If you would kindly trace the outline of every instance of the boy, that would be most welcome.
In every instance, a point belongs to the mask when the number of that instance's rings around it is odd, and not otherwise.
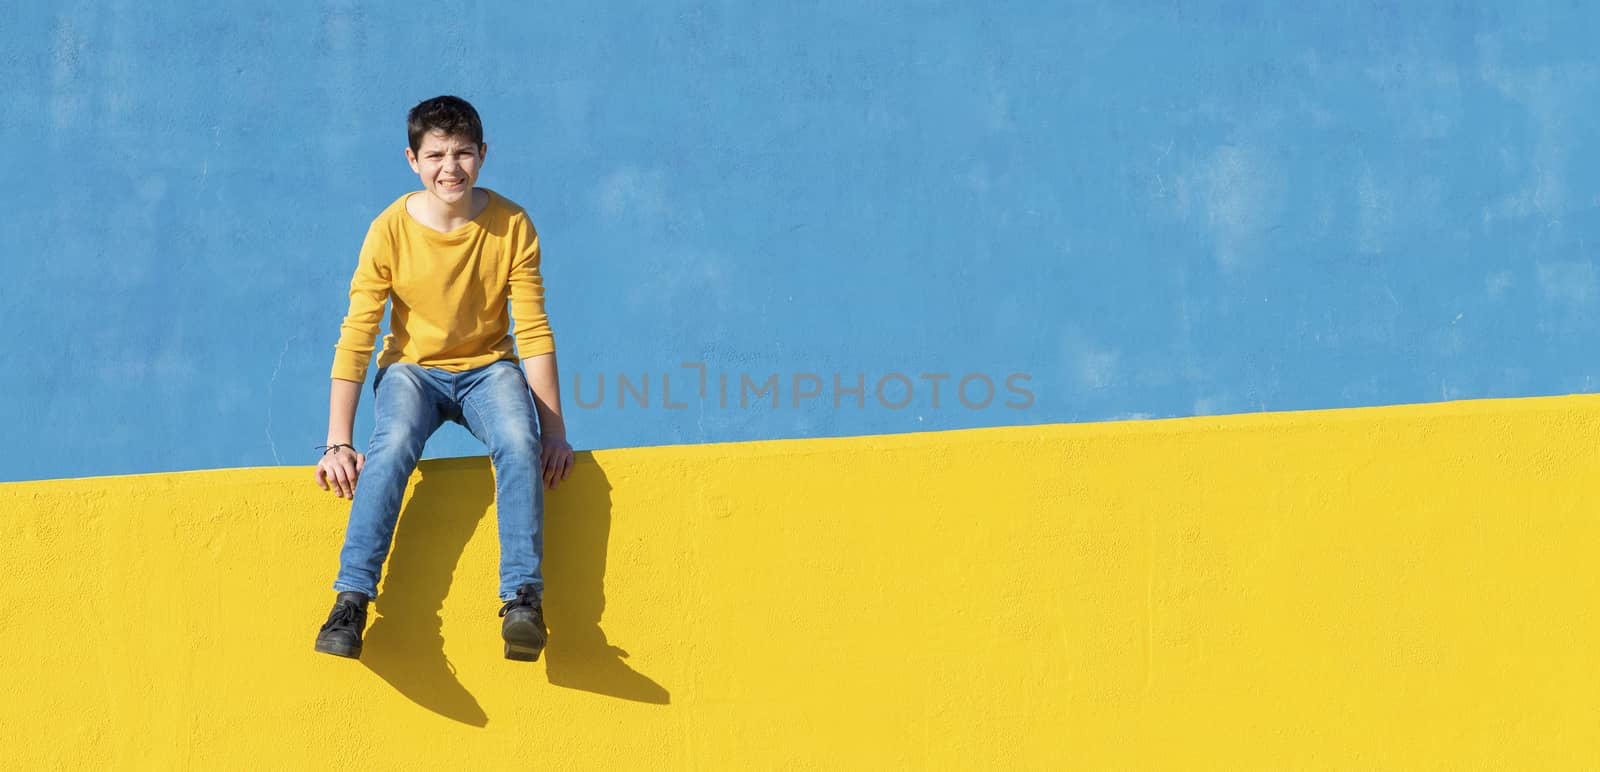
[[[401,197],[374,219],[360,252],[332,370],[327,445],[316,470],[317,485],[353,501],[336,581],[336,602],[316,640],[316,651],[358,659],[369,601],[376,595],[380,571],[388,554],[406,486],[429,436],[447,419],[462,424],[487,446],[493,461],[501,557],[499,594],[506,659],[536,661],[547,640],[541,604],[543,486],[565,480],[573,461],[562,418],[553,337],[545,312],[537,234],[523,209],[489,190],[475,187],[486,152],[480,116],[464,99],[445,95],[421,102],[409,112],[407,160],[424,188]],[[353,420],[386,301],[392,300],[392,313],[374,381],[375,429],[364,456],[352,446]]]

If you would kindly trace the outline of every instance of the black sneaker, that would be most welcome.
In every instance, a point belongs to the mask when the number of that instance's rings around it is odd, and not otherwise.
[[[502,636],[505,642],[504,655],[507,659],[522,661],[537,661],[546,643],[547,631],[543,618],[538,590],[532,583],[519,588],[516,598],[506,602],[498,614],[505,619],[502,625]]]
[[[366,624],[368,596],[359,592],[340,592],[326,622],[320,629],[315,646],[316,651],[349,658],[359,658],[362,650],[362,636]]]

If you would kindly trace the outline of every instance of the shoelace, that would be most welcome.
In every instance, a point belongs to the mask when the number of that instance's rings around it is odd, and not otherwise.
[[[326,631],[333,628],[342,627],[357,627],[362,610],[353,603],[343,602],[337,604],[327,622],[322,626],[321,630]]]
[[[511,609],[522,606],[535,607],[539,604],[537,593],[531,591],[531,587],[525,586],[519,589],[516,597],[505,603],[499,612],[499,617],[505,617]]]

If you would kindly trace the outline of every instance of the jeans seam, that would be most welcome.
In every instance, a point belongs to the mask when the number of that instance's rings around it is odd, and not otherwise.
[[[483,426],[487,429],[481,413],[471,400],[470,395],[464,395],[460,402],[464,409],[470,409],[474,415],[474,423]],[[476,431],[472,430],[471,426],[468,425],[469,433],[471,433],[490,450],[491,458],[493,454],[493,448],[489,447],[489,442],[487,438],[483,437],[478,437]]]

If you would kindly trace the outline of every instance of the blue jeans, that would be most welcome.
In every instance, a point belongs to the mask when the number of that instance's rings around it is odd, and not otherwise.
[[[502,601],[512,600],[521,586],[531,584],[542,593],[541,575],[543,499],[540,444],[533,403],[524,374],[517,362],[502,360],[481,368],[456,373],[400,362],[378,370],[375,380],[375,427],[354,495],[334,590],[360,592],[376,598],[381,569],[389,553],[404,493],[429,436],[447,420],[462,424],[489,449],[494,471],[501,562],[499,596]]]

